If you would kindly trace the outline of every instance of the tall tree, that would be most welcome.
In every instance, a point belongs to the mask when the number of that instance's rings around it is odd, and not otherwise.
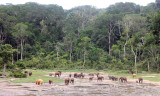
[[[96,19],[95,23],[94,27],[95,25],[95,31],[93,35],[93,39],[98,43],[97,45],[105,46],[104,48],[106,48],[111,56],[111,47],[113,43],[117,40],[120,35],[118,30],[117,22],[120,20],[122,15],[120,14],[107,14],[105,13],[101,15]],[[118,36],[116,35],[119,34]],[[105,42],[106,44],[103,43]],[[102,42],[102,45],[101,44]]]
[[[85,68],[86,60],[87,49],[85,48],[89,47],[90,38],[86,37],[83,37],[81,40],[80,44],[79,42],[79,47],[80,45],[83,49],[83,70]]]
[[[11,63],[13,51],[14,53],[16,50],[12,48],[13,47],[9,44],[4,44],[6,45],[2,45],[0,49],[0,56],[2,59],[3,65],[4,63],[3,74],[1,75],[6,76],[6,66],[10,61]]]
[[[27,35],[28,37],[29,33],[27,30],[28,26],[23,23],[19,23],[15,25],[15,32],[13,32],[13,34],[15,37],[15,38],[19,40],[21,45],[20,44],[21,48],[21,60],[23,60],[23,55],[24,49],[23,45],[24,46],[25,39]]]

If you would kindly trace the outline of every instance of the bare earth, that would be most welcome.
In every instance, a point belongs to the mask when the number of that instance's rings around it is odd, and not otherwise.
[[[100,73],[106,78],[101,82],[97,82],[96,77],[95,77],[93,81],[90,82],[88,79],[89,78],[88,74],[85,74],[85,78],[83,79],[75,79],[75,84],[71,84],[67,86],[62,83],[55,83],[51,85],[47,84],[49,83],[45,83],[42,85],[37,85],[34,83],[12,83],[4,81],[0,81],[0,96],[160,96],[160,82],[153,82],[145,80],[143,84],[135,83],[136,81],[136,79],[129,79],[127,83],[121,83],[117,81],[116,82],[109,80],[108,79],[107,74]],[[74,73],[68,72],[64,72],[60,78],[64,80],[66,78],[67,78],[70,73],[72,74]]]

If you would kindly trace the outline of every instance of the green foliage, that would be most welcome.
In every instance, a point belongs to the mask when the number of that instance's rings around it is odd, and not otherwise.
[[[32,68],[45,69],[50,69],[54,68],[54,61],[48,60],[45,59],[40,57],[36,58],[37,57],[32,57],[32,59],[31,60],[27,60],[27,59],[23,61],[24,65],[28,68]]]
[[[3,62],[3,58],[0,57],[0,69],[4,68],[3,67],[3,64],[2,66]]]
[[[138,72],[144,71],[148,71],[148,63],[151,71],[160,72],[160,55],[160,48],[159,44],[160,40],[160,28],[159,24],[160,20],[160,10],[156,14],[157,9],[155,3],[148,4],[147,6],[140,6],[133,3],[128,2],[124,3],[120,2],[110,6],[105,10],[101,9],[97,9],[91,6],[81,6],[68,10],[64,10],[61,6],[55,5],[44,5],[31,2],[25,4],[10,6],[0,6],[0,68],[1,70],[6,63],[6,68],[10,70],[18,68],[19,69],[29,68],[46,69],[91,69],[89,68],[100,70],[108,69],[113,70],[126,70],[131,69],[135,70],[135,66],[139,67],[138,68]],[[22,62],[18,60],[24,58]]]
[[[119,10],[117,11],[127,14],[136,14],[140,13],[140,5],[137,5],[131,2],[127,2],[125,3],[121,2],[119,3],[114,4],[116,5],[112,5],[107,8],[109,11],[115,10]]]
[[[114,45],[113,44],[112,49],[114,56],[116,56],[118,59],[119,55],[119,51],[120,53],[119,46],[118,45]]]
[[[1,56],[0,60],[1,64],[3,64],[4,65],[3,70],[3,75],[6,75],[6,65],[11,63],[9,62],[11,61],[13,57],[13,53],[17,51],[16,50],[12,48],[13,47],[9,44],[4,44],[6,45],[2,45],[0,48],[0,58]]]
[[[2,59],[3,63],[7,63],[10,59],[11,60],[12,53],[15,51],[13,50],[11,45],[10,44],[6,44],[2,46],[1,49],[0,56],[1,56],[3,60]]]
[[[21,69],[25,69],[26,67],[23,61],[19,61],[13,64],[17,66],[17,67]]]
[[[119,69],[123,70],[124,68],[124,62],[123,64],[120,60],[112,59],[111,63],[107,66],[109,67],[107,68],[115,70],[121,70]]]
[[[11,77],[20,78],[26,78],[28,76],[26,74],[19,70],[14,71],[12,74],[11,72],[9,76]]]

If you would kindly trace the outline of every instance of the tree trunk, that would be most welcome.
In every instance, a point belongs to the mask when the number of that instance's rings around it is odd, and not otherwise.
[[[131,44],[131,49],[135,57],[135,70],[137,75],[137,64],[136,66],[137,58],[137,49],[136,47],[136,52],[134,52],[133,47]]]
[[[160,66],[160,65],[158,61],[159,61],[159,52],[157,52],[158,56],[157,55],[157,59],[156,63],[157,61],[158,70],[159,72]]]
[[[150,68],[149,61],[147,62],[148,64],[148,72],[150,72]]]
[[[85,21],[83,21],[82,24],[82,28],[84,31],[85,25]]]
[[[57,59],[59,62],[59,48],[57,46]]]
[[[4,35],[1,27],[0,29],[0,39],[2,42],[3,44],[3,42],[5,39],[4,40]]]
[[[57,50],[57,59],[59,62],[59,52]]]
[[[111,56],[111,41],[110,38],[111,39],[110,35],[111,35],[109,31],[109,38],[108,37],[109,43],[109,53]]]
[[[80,35],[79,30],[80,32],[79,26],[78,29],[78,37],[80,37]]]
[[[13,58],[14,60],[13,56],[13,52],[12,54],[12,65],[14,61]]]
[[[86,48],[84,46],[84,59],[83,66],[83,70],[84,70],[86,59],[85,54],[86,56]]]
[[[59,49],[58,45],[55,46],[57,53],[56,52],[57,57],[58,62],[59,60]]]
[[[151,55],[152,55],[154,63],[155,63],[157,67],[157,71],[159,71],[159,65],[156,60],[156,56],[154,55],[152,46],[151,45],[151,50],[148,50]],[[155,51],[156,53],[156,50]]]
[[[129,37],[129,35],[130,34],[126,33],[126,41],[124,45],[124,59],[126,56],[126,49],[127,41]]]
[[[72,53],[70,51],[70,62],[72,62]]]
[[[122,34],[120,30],[120,20],[118,20],[118,26],[120,38],[122,35]]]
[[[76,55],[77,58],[77,62],[79,58],[79,50],[77,50],[76,54],[77,52],[77,57]]]
[[[137,56],[135,54],[135,70],[137,75],[137,66],[136,61],[137,63]]]
[[[126,55],[126,50],[127,40],[124,45],[124,59]]]
[[[119,49],[119,60],[121,58],[121,54]]]
[[[70,60],[72,63],[72,44],[71,42],[70,51]]]
[[[111,35],[114,29],[115,25],[112,25],[110,21],[109,28],[109,34],[108,34],[109,36],[108,40],[109,38],[109,51],[110,57],[112,55],[111,52]]]
[[[4,67],[2,76],[6,76],[6,63],[4,63]]]
[[[17,62],[18,60],[18,43],[17,45]]]
[[[2,40],[2,28],[0,28],[0,40]]]
[[[21,38],[21,60],[23,60],[23,42]]]

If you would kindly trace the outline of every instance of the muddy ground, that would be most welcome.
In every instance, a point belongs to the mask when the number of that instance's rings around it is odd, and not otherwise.
[[[67,86],[62,83],[55,83],[51,85],[47,84],[49,83],[45,83],[42,85],[35,85],[35,83],[12,83],[4,81],[0,81],[0,96],[160,96],[160,87],[159,83],[157,83],[146,81],[145,80],[143,84],[136,83],[136,79],[131,79],[126,83],[120,83],[122,82],[108,80],[107,75],[108,74],[102,74],[105,78],[105,80],[101,82],[97,82],[96,77],[95,77],[93,81],[89,81],[88,78],[90,77],[86,74],[85,78],[83,79],[75,79],[75,83]],[[67,78],[70,73],[71,72],[65,73],[64,72],[60,78],[64,80],[66,78]]]

